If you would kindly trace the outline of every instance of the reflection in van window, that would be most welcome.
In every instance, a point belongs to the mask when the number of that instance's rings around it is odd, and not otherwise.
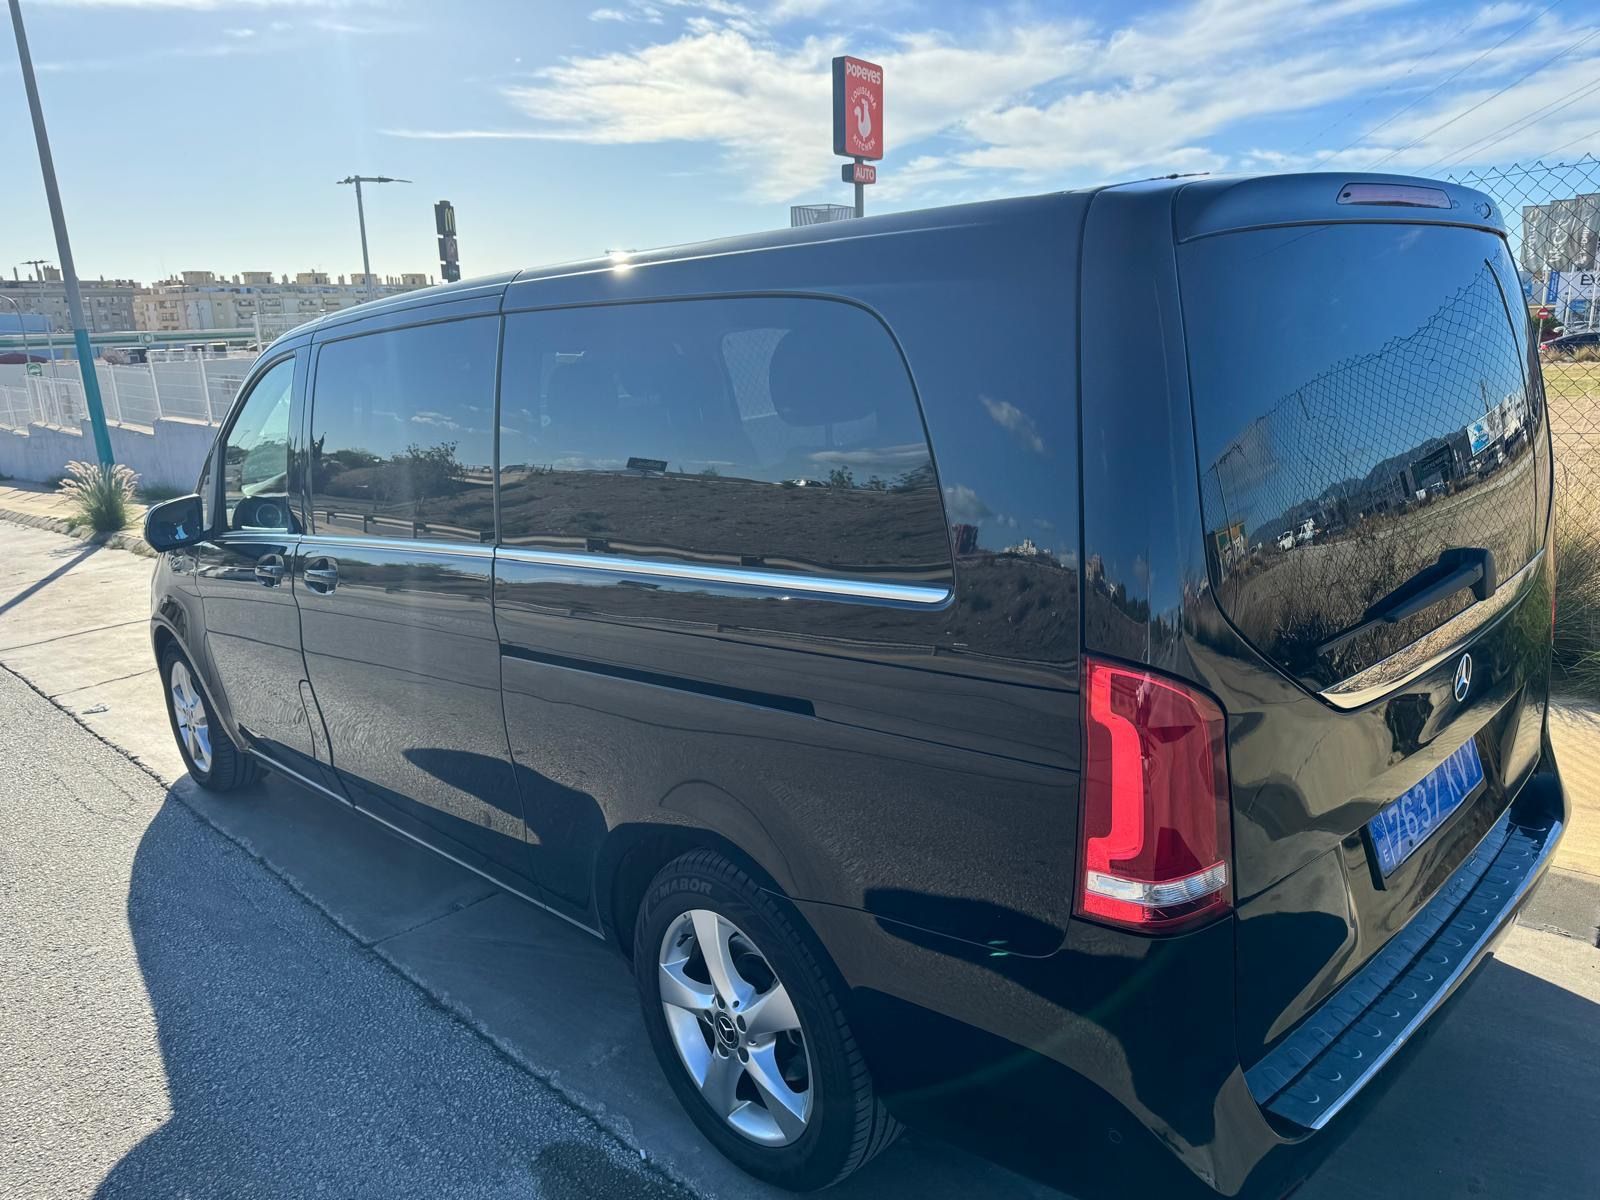
[[[904,577],[948,572],[949,543],[917,402],[897,349],[879,321],[857,308],[832,301],[754,298],[625,305],[512,315],[506,322],[501,421],[501,535],[508,544],[668,557],[779,569]]]
[[[1501,581],[1526,565],[1538,549],[1531,441],[1540,416],[1526,379],[1526,332],[1512,264],[1501,239],[1465,228],[1352,224],[1259,231],[1200,240],[1182,251],[1183,276],[1208,545],[1220,603],[1245,635],[1288,670],[1321,684],[1335,683],[1409,645],[1473,603],[1471,591],[1459,591],[1405,619],[1375,624],[1359,636],[1338,640],[1398,588],[1425,581],[1446,549],[1488,550]]]
[[[287,497],[289,461],[289,438],[294,360],[291,356],[270,367],[256,382],[227,435],[222,454],[225,516],[227,529],[265,528],[276,530],[289,528]]]
[[[364,335],[323,345],[318,354],[312,404],[312,514],[315,530],[321,534],[480,542],[493,538],[493,444],[494,378],[499,320],[480,317]]]

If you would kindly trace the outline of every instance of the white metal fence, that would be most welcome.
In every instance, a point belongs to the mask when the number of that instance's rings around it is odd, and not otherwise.
[[[214,357],[186,356],[185,360],[131,364],[96,363],[96,371],[107,421],[152,426],[157,418],[182,418],[216,424],[224,417],[255,357],[249,353]],[[88,417],[79,368],[75,361],[35,363],[42,373],[33,376],[24,364],[0,364],[0,426],[23,428],[34,422],[73,427]]]

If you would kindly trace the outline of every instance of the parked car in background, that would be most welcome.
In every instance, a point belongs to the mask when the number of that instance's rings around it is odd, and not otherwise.
[[[940,1133],[1088,1196],[1285,1195],[1359,1114],[1373,1082],[1494,946],[1547,868],[1568,812],[1546,729],[1553,593],[1550,440],[1519,283],[1498,212],[1482,194],[1433,181],[1306,174],[1243,180],[1175,179],[857,220],[464,282],[328,314],[263,352],[220,431],[195,494],[150,509],[145,538],[157,549],[151,629],[176,739],[198,785],[229,792],[268,768],[366,813],[616,946],[632,968],[654,1053],[685,1110],[717,1149],[761,1180],[800,1190],[833,1184],[891,1145],[903,1121]],[[1407,472],[1483,414],[1485,396],[1524,398],[1529,432],[1471,488],[1409,505]],[[1294,515],[1331,502],[1341,510],[1337,535],[1263,558],[1224,550],[1273,529],[1280,547],[1314,539]]]
[[[1600,348],[1600,330],[1567,333],[1545,342],[1540,347],[1541,353],[1548,358],[1571,358],[1578,350]]]

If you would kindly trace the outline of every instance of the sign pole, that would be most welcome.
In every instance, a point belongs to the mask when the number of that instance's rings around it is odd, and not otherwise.
[[[114,459],[82,306],[80,292],[31,59],[18,0],[8,0],[20,65],[34,130],[49,209],[54,229],[85,398],[99,462],[105,466],[113,465]],[[55,374],[52,361],[52,383]]]
[[[858,173],[854,183],[854,196],[855,218],[864,218],[864,203],[865,187]],[[855,165],[859,168],[865,160],[858,156],[854,160]]]

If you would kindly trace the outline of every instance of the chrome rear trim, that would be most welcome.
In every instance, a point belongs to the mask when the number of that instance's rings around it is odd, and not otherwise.
[[[1436,895],[1365,965],[1244,1076],[1259,1105],[1302,1128],[1317,1130],[1333,1118],[1371,1079],[1442,1004],[1506,926],[1554,852],[1563,828],[1559,819],[1542,828],[1522,825],[1505,815]]]
[[[1529,589],[1535,572],[1542,565],[1544,553],[1543,549],[1513,575],[1500,583],[1495,592],[1485,600],[1473,604],[1410,645],[1341,682],[1319,692],[1322,698],[1339,708],[1348,709],[1358,708],[1406,684],[1457,655],[1492,624],[1504,617]]]

